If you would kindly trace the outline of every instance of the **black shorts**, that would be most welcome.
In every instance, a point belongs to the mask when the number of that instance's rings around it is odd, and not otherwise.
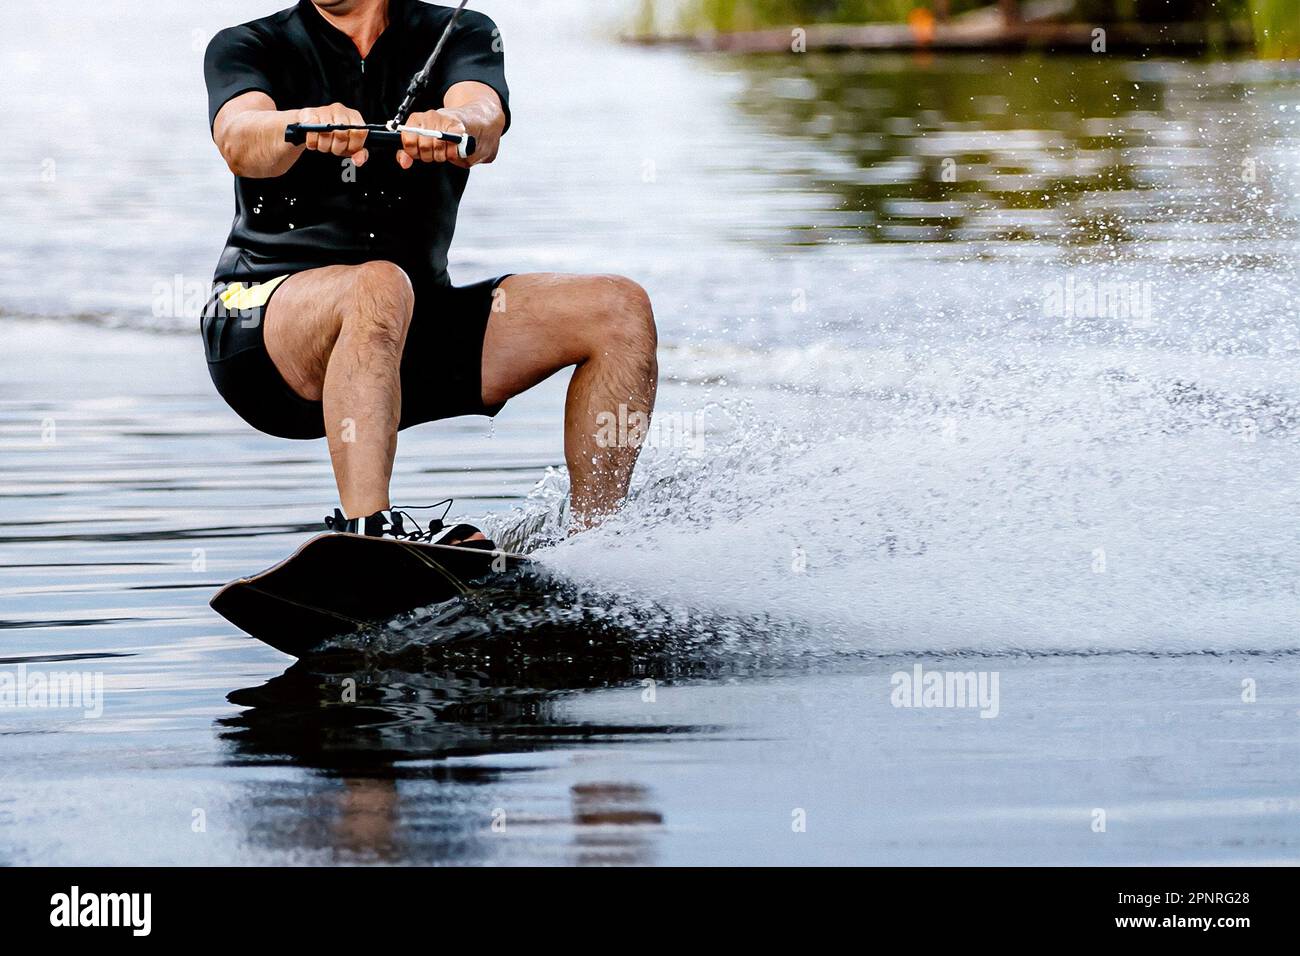
[[[414,281],[415,305],[401,364],[402,410],[399,430],[435,420],[468,415],[495,416],[504,405],[484,406],[481,395],[481,372],[484,337],[496,290],[508,275],[463,287]],[[326,436],[322,403],[302,399],[285,382],[265,349],[262,318],[266,305],[288,274],[260,283],[218,282],[202,316],[201,327],[209,371],[218,392],[238,415],[261,432],[287,439],[316,439]]]

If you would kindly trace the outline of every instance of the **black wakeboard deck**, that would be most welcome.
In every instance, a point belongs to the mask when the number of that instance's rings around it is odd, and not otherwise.
[[[288,559],[257,575],[232,582],[221,589],[210,601],[212,608],[246,633],[291,656],[301,657],[334,638],[384,624],[404,612],[467,595],[505,574],[527,567],[532,563],[523,555],[328,532],[305,543]]]

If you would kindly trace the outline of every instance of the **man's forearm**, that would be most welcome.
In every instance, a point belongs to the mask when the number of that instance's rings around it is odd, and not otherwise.
[[[505,126],[505,113],[498,95],[491,87],[475,82],[464,82],[453,86],[448,92],[445,99],[445,110],[456,115],[464,125],[467,131],[477,139],[481,155],[474,157],[479,162],[491,162],[496,156]]]
[[[485,100],[480,100],[462,106],[447,109],[460,119],[468,132],[476,138],[482,155],[478,158],[482,162],[491,162],[496,156],[504,126],[504,114],[498,104]]]
[[[282,175],[291,168],[303,151],[302,147],[285,143],[284,136],[285,126],[299,121],[299,110],[284,111],[251,109],[239,113],[221,125],[217,138],[217,145],[228,166],[235,175],[247,178],[268,178]]]

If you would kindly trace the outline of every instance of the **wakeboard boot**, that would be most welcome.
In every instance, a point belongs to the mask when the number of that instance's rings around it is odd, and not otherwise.
[[[403,509],[394,508],[362,518],[347,518],[338,507],[324,521],[326,528],[332,532],[354,534],[370,537],[390,537],[400,540],[491,551],[497,551],[495,543],[485,537],[475,540],[469,539],[482,534],[481,530],[467,523],[460,523],[450,527],[444,522],[452,502],[448,501],[431,507],[448,506],[441,518],[430,519],[427,527],[423,527]],[[411,510],[428,510],[416,508]]]

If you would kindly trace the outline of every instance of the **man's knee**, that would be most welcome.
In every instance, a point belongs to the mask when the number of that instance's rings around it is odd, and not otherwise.
[[[414,311],[414,293],[411,281],[403,269],[390,261],[376,260],[351,267],[349,294],[340,305],[344,312],[343,324],[355,333],[396,348],[404,341]]]
[[[354,298],[381,306],[390,306],[383,311],[411,312],[414,302],[414,293],[412,283],[405,271],[393,262],[382,260],[375,260],[352,267],[352,293]]]
[[[600,316],[599,340],[597,344],[603,350],[631,351],[637,353],[653,353],[657,345],[657,333],[651,300],[645,289],[633,280],[619,276],[600,276],[601,292],[594,313]]]

